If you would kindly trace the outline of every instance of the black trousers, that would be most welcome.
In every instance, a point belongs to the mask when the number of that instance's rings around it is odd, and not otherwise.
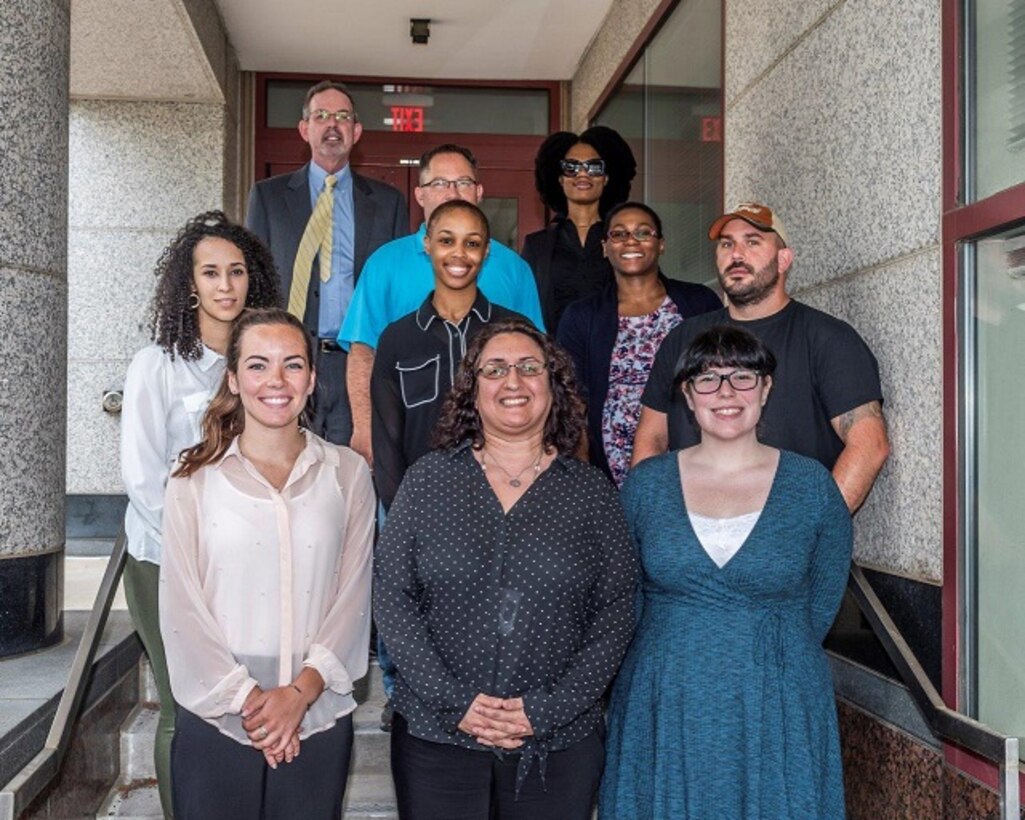
[[[515,796],[515,775],[520,756],[513,754],[501,759],[492,753],[422,740],[409,735],[406,720],[396,713],[391,738],[391,764],[401,820],[586,820],[590,818],[604,763],[604,744],[597,732],[565,750],[548,754],[544,789],[541,782],[538,764],[534,765],[516,800]]]
[[[352,434],[352,418],[346,383],[347,352],[339,350],[325,350],[318,344],[319,340],[314,338],[314,352],[317,381],[312,403],[312,414],[310,429],[318,435],[333,443],[348,445]]]
[[[282,763],[273,771],[266,763],[262,753],[231,738],[189,711],[179,708],[171,750],[174,817],[178,820],[338,820],[341,814],[353,738],[352,715],[341,718],[333,728],[313,735],[301,742],[300,755],[290,763]]]

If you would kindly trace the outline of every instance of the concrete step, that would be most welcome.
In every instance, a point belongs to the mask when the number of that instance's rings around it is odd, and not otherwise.
[[[94,601],[109,560],[108,556],[80,555],[67,555],[64,564],[64,586],[63,609],[68,610],[92,610]],[[112,610],[127,610],[122,581],[120,582],[111,607]]]
[[[356,686],[357,709],[353,714],[354,744],[343,817],[349,820],[398,820],[390,769],[390,735],[380,730],[380,719],[385,700],[380,671],[376,663],[372,663],[368,673]],[[154,738],[159,714],[157,693],[149,664],[144,661],[140,666],[140,702],[122,726],[120,743],[121,773],[118,784],[112,790],[97,817],[130,820],[159,820],[162,816],[156,784],[153,757]]]
[[[137,781],[155,780],[156,774],[154,759],[155,736],[159,714],[158,709],[143,703],[135,708],[121,729],[120,742],[121,768],[120,785],[129,785]]]
[[[351,772],[347,784],[343,818],[397,818],[396,799],[391,774],[366,774],[359,772]]]
[[[128,786],[117,787],[112,791],[96,816],[100,820],[107,820],[107,818],[120,818],[120,820],[162,820],[163,816],[160,803],[158,790],[155,781],[134,783]]]
[[[343,815],[344,820],[397,820],[398,816],[391,778],[388,774],[364,774],[353,772],[349,777]],[[100,820],[115,818],[122,820],[160,820],[163,816],[160,805],[158,790],[154,781],[119,787],[113,791],[96,816]]]
[[[140,702],[151,705],[158,708],[160,700],[151,666],[147,657],[143,655],[140,664],[139,693]]]

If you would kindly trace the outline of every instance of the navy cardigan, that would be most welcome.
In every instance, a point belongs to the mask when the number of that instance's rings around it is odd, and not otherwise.
[[[588,437],[590,461],[611,477],[611,472],[605,455],[601,429],[604,404],[607,396],[609,372],[612,352],[618,331],[618,291],[614,282],[601,291],[574,302],[567,307],[560,320],[557,333],[557,340],[571,356],[588,408]],[[659,278],[684,319],[723,308],[723,303],[713,290],[703,285],[667,279],[660,271]]]

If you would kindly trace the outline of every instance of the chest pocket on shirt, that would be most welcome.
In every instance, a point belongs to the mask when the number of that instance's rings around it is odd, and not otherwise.
[[[193,419],[201,420],[212,398],[211,392],[207,391],[201,391],[183,396],[181,400],[185,410]]]
[[[439,382],[440,354],[426,360],[409,360],[397,362],[395,367],[399,373],[400,387],[405,408],[413,408],[436,400],[439,392]]]

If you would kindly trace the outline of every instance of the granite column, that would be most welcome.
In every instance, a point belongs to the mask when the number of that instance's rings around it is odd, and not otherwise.
[[[62,617],[66,435],[68,126],[70,0],[4,0],[0,5],[0,296],[0,657],[36,650],[59,642],[64,634]]]

